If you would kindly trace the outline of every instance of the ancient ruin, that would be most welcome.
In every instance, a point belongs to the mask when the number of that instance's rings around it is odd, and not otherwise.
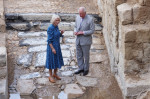
[[[150,0],[42,0],[0,0],[0,99],[76,99],[150,99],[150,23]],[[73,33],[74,24],[78,9],[81,6],[85,6],[88,14],[90,14],[94,19],[96,29],[93,35],[93,43],[90,52],[90,73],[86,76],[78,75],[74,75],[74,73],[77,69],[76,51],[75,44],[75,36]],[[58,81],[54,84],[49,82],[48,78],[49,74],[47,69],[45,69],[46,49],[47,29],[50,24],[50,20],[53,13],[57,13],[61,17],[62,21],[59,25],[59,28],[65,30],[64,36],[61,40],[61,47],[65,66],[59,70],[58,74],[62,77],[62,81]]]

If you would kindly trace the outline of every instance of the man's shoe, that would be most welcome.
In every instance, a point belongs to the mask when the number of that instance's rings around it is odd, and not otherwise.
[[[79,70],[74,73],[75,74],[81,74],[79,73],[84,72],[84,70]]]
[[[83,72],[83,76],[86,76],[87,75],[89,71],[88,70]]]

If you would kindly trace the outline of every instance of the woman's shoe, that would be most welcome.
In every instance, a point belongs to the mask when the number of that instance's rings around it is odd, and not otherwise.
[[[51,77],[49,77],[49,81],[52,83],[55,83],[55,80]]]
[[[60,80],[62,79],[58,76],[56,75],[54,75],[52,76],[58,80]]]

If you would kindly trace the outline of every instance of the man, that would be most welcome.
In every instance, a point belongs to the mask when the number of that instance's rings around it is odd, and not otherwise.
[[[79,11],[79,15],[81,16],[77,16],[76,19],[74,31],[74,33],[77,37],[76,40],[76,44],[77,60],[79,68],[78,71],[75,72],[75,74],[79,74],[83,72],[83,76],[87,75],[89,71],[89,53],[92,42],[92,34],[94,33],[95,27],[93,19],[88,15],[86,15],[86,11],[84,7],[80,7],[78,11]]]

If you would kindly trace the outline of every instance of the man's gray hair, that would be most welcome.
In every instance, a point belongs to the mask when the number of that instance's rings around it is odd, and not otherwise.
[[[54,14],[53,13],[50,23],[52,23],[53,24],[56,19],[59,18],[61,22],[61,20],[60,17],[58,15]]]
[[[81,9],[83,12],[87,12],[86,11],[85,7],[80,7],[78,10],[78,13]]]

